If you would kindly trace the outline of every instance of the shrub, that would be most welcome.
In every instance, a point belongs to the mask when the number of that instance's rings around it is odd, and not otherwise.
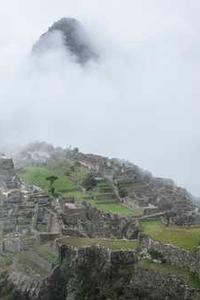
[[[82,183],[82,185],[87,191],[91,190],[95,188],[97,184],[97,182],[93,174],[90,174],[86,176]]]

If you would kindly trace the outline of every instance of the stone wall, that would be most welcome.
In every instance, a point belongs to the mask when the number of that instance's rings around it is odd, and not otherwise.
[[[110,251],[104,248],[96,247],[90,247],[78,249],[63,245],[60,245],[60,251],[61,263],[59,267],[55,269],[49,278],[45,281],[44,288],[40,291],[38,299],[59,300],[81,300],[85,299],[90,300],[100,300],[104,299],[115,300],[137,300],[141,299],[150,300],[159,300],[163,299],[174,300],[194,300],[197,294],[196,290],[187,286],[184,281],[173,276],[164,276],[157,272],[147,270],[139,266],[138,261],[138,255],[137,250],[129,251]]]
[[[13,189],[19,187],[20,183],[19,179],[17,178],[16,173],[14,168],[14,164],[12,159],[2,158],[0,158],[0,187],[11,189]]]
[[[12,292],[19,294],[14,300],[73,300],[107,300],[105,299],[114,300],[159,300],[163,299],[172,300],[196,300],[198,290],[188,286],[184,280],[174,275],[165,275],[145,267],[140,264],[140,248],[125,251],[119,250],[113,251],[97,246],[78,248],[66,245],[58,240],[57,247],[60,262],[43,280],[39,280],[34,274],[13,271],[8,278],[12,287]],[[148,247],[157,251],[153,242],[150,246],[148,240]],[[143,246],[147,247],[147,240],[145,240]]]
[[[92,237],[102,237],[109,238],[113,237],[118,238],[137,239],[139,228],[138,222],[134,218],[124,217],[107,213],[103,213],[98,210],[90,205],[84,202],[83,209],[77,211],[81,212],[79,213],[72,212],[73,214],[69,213],[63,214],[62,217],[64,225],[63,232],[64,235],[71,235],[80,236],[87,237],[85,236]]]
[[[20,237],[10,237],[1,241],[0,244],[0,254],[7,253],[17,253],[23,251],[29,250],[30,249],[34,246],[39,244],[40,240],[38,237],[34,236],[30,236],[27,238],[23,238],[19,236]]]
[[[189,271],[197,274],[200,275],[200,250],[196,251],[197,252],[192,252],[173,246],[169,244],[163,244],[159,242],[151,240],[150,238],[146,237],[142,239],[142,246],[143,246],[148,249],[149,254],[153,257],[151,258],[157,259],[163,262],[170,263],[168,264],[174,265],[181,268],[185,268],[189,270]]]

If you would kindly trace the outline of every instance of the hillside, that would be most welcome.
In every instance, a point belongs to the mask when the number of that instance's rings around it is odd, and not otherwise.
[[[21,174],[24,179],[30,180],[30,183],[41,185],[43,184],[39,182],[35,182],[33,177],[37,174],[39,179],[42,172],[46,172],[60,176],[59,180],[67,180],[68,184],[74,185],[72,189],[65,190],[67,183],[60,190],[58,187],[58,192],[67,192],[67,195],[80,199],[85,199],[89,201],[94,205],[103,210],[110,208],[112,213],[120,212],[120,206],[124,208],[124,212],[134,215],[144,216],[157,214],[166,215],[168,222],[179,225],[200,224],[200,212],[198,208],[194,203],[192,195],[182,188],[175,185],[173,181],[169,179],[159,178],[154,177],[148,172],[141,169],[132,163],[116,159],[111,159],[97,155],[89,154],[83,154],[76,149],[68,149],[54,148],[53,146],[43,143],[37,143],[29,146],[15,156],[17,166],[22,167],[29,167],[21,170]],[[86,192],[80,182],[91,173],[97,180],[97,184],[94,189]],[[116,211],[113,207],[117,204]]]
[[[170,180],[155,178],[149,173],[128,162],[96,155],[80,153],[78,149],[65,149],[57,148],[45,143],[33,143],[14,155],[16,171],[12,160],[2,155],[0,159],[0,199],[1,203],[0,218],[0,295],[2,299],[34,300],[38,299],[42,300],[125,299],[146,299],[197,300],[200,296],[200,261],[199,249],[200,241],[199,208],[194,205],[192,196],[185,190],[177,186]]]

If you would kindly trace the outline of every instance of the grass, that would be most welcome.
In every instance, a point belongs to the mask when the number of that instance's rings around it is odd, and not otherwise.
[[[20,171],[19,174],[26,183],[31,184],[38,186],[44,190],[47,194],[49,190],[49,182],[45,179],[48,177],[54,175],[58,177],[58,180],[56,180],[54,185],[57,192],[61,194],[67,198],[73,198],[79,201],[86,201],[100,210],[104,212],[122,215],[127,216],[135,216],[139,214],[138,210],[132,210],[126,207],[119,202],[114,193],[109,183],[105,180],[99,181],[97,186],[94,190],[85,192],[81,191],[79,186],[81,179],[85,176],[87,171],[81,167],[77,167],[70,171],[65,162],[61,161],[55,161],[48,165],[40,167],[34,166],[27,167]]]
[[[109,239],[105,239],[91,238],[93,239],[87,238],[82,238],[70,237],[66,237],[62,239],[62,242],[67,245],[76,247],[78,248],[92,246],[96,246],[98,245],[107,248],[111,250],[129,250],[137,248],[138,244],[138,242],[137,241],[129,240],[119,240]]]
[[[58,256],[54,250],[53,252],[49,245],[41,245],[37,247],[34,247],[35,252],[40,256],[47,260],[48,261],[53,264],[57,262],[58,258]]]
[[[194,288],[200,288],[200,280],[196,274],[194,274],[183,268],[179,268],[175,266],[174,266],[164,263],[161,264],[155,263],[149,260],[143,260],[138,264],[144,268],[150,270],[161,273],[162,275],[169,276],[176,276],[182,279],[188,284],[192,286]]]
[[[104,212],[108,212],[114,214],[118,214],[126,216],[132,216],[134,215],[133,211],[127,208],[120,203],[115,202],[107,203],[102,203],[94,200],[90,200],[89,202],[98,209]]]
[[[64,175],[60,176],[59,176],[57,172],[47,168],[48,167],[27,167],[22,170],[19,174],[23,179],[27,183],[36,185],[40,187],[46,192],[48,192],[49,188],[49,182],[45,179],[48,177],[53,175],[58,176],[58,180],[56,180],[54,185],[56,189],[57,192],[64,193],[69,191],[73,191],[75,188],[75,186],[73,182],[65,176]]]
[[[186,249],[186,250],[195,251],[200,244],[200,226],[199,228],[191,227],[179,227],[173,226],[167,227],[160,221],[143,221],[142,223],[141,221],[141,226],[145,234],[149,236],[153,239],[159,241],[163,243],[168,243],[178,247]]]

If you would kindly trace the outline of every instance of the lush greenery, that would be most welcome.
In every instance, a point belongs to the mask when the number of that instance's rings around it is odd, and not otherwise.
[[[59,178],[56,176],[52,176],[54,175],[47,177],[46,180],[49,181],[49,192],[53,197],[56,196],[56,190],[54,185],[55,181]]]
[[[94,239],[86,238],[66,237],[62,239],[63,240],[61,241],[67,245],[71,245],[78,248],[82,247],[93,246],[97,245],[113,250],[128,250],[137,248],[138,244],[137,241],[129,240],[122,240],[106,239],[92,238]]]
[[[49,192],[49,182],[45,179],[52,176],[57,176],[57,174],[56,170],[54,171],[47,167],[28,167],[20,171],[19,175],[28,183],[36,185],[42,188],[45,192]],[[63,175],[60,175],[54,184],[56,191],[62,193],[70,191],[73,191],[75,188],[74,183],[70,179]]]
[[[88,174],[84,179],[82,183],[83,187],[88,191],[94,189],[96,187],[97,183],[97,182],[93,174]]]
[[[200,228],[192,227],[179,227],[173,226],[167,227],[159,221],[142,221],[141,224],[142,228],[146,234],[150,236],[152,239],[165,243],[169,243],[178,247],[193,251],[197,249],[198,246],[200,246]]]
[[[23,169],[18,174],[23,178],[25,182],[36,185],[40,187],[47,193],[49,193],[49,182],[45,179],[54,177],[58,179],[56,179],[53,185],[57,193],[60,193],[67,198],[73,198],[78,201],[86,201],[100,210],[104,212],[107,212],[124,215],[137,215],[139,214],[138,210],[133,211],[133,210],[127,208],[122,204],[117,199],[109,182],[103,179],[99,181],[94,183],[92,178],[87,169],[83,167],[78,163],[74,163],[74,165],[65,161],[54,161],[45,166],[40,167],[36,166],[27,167]],[[90,185],[89,190],[83,191],[81,186],[83,182],[89,183]],[[91,183],[93,189],[91,190]]]

